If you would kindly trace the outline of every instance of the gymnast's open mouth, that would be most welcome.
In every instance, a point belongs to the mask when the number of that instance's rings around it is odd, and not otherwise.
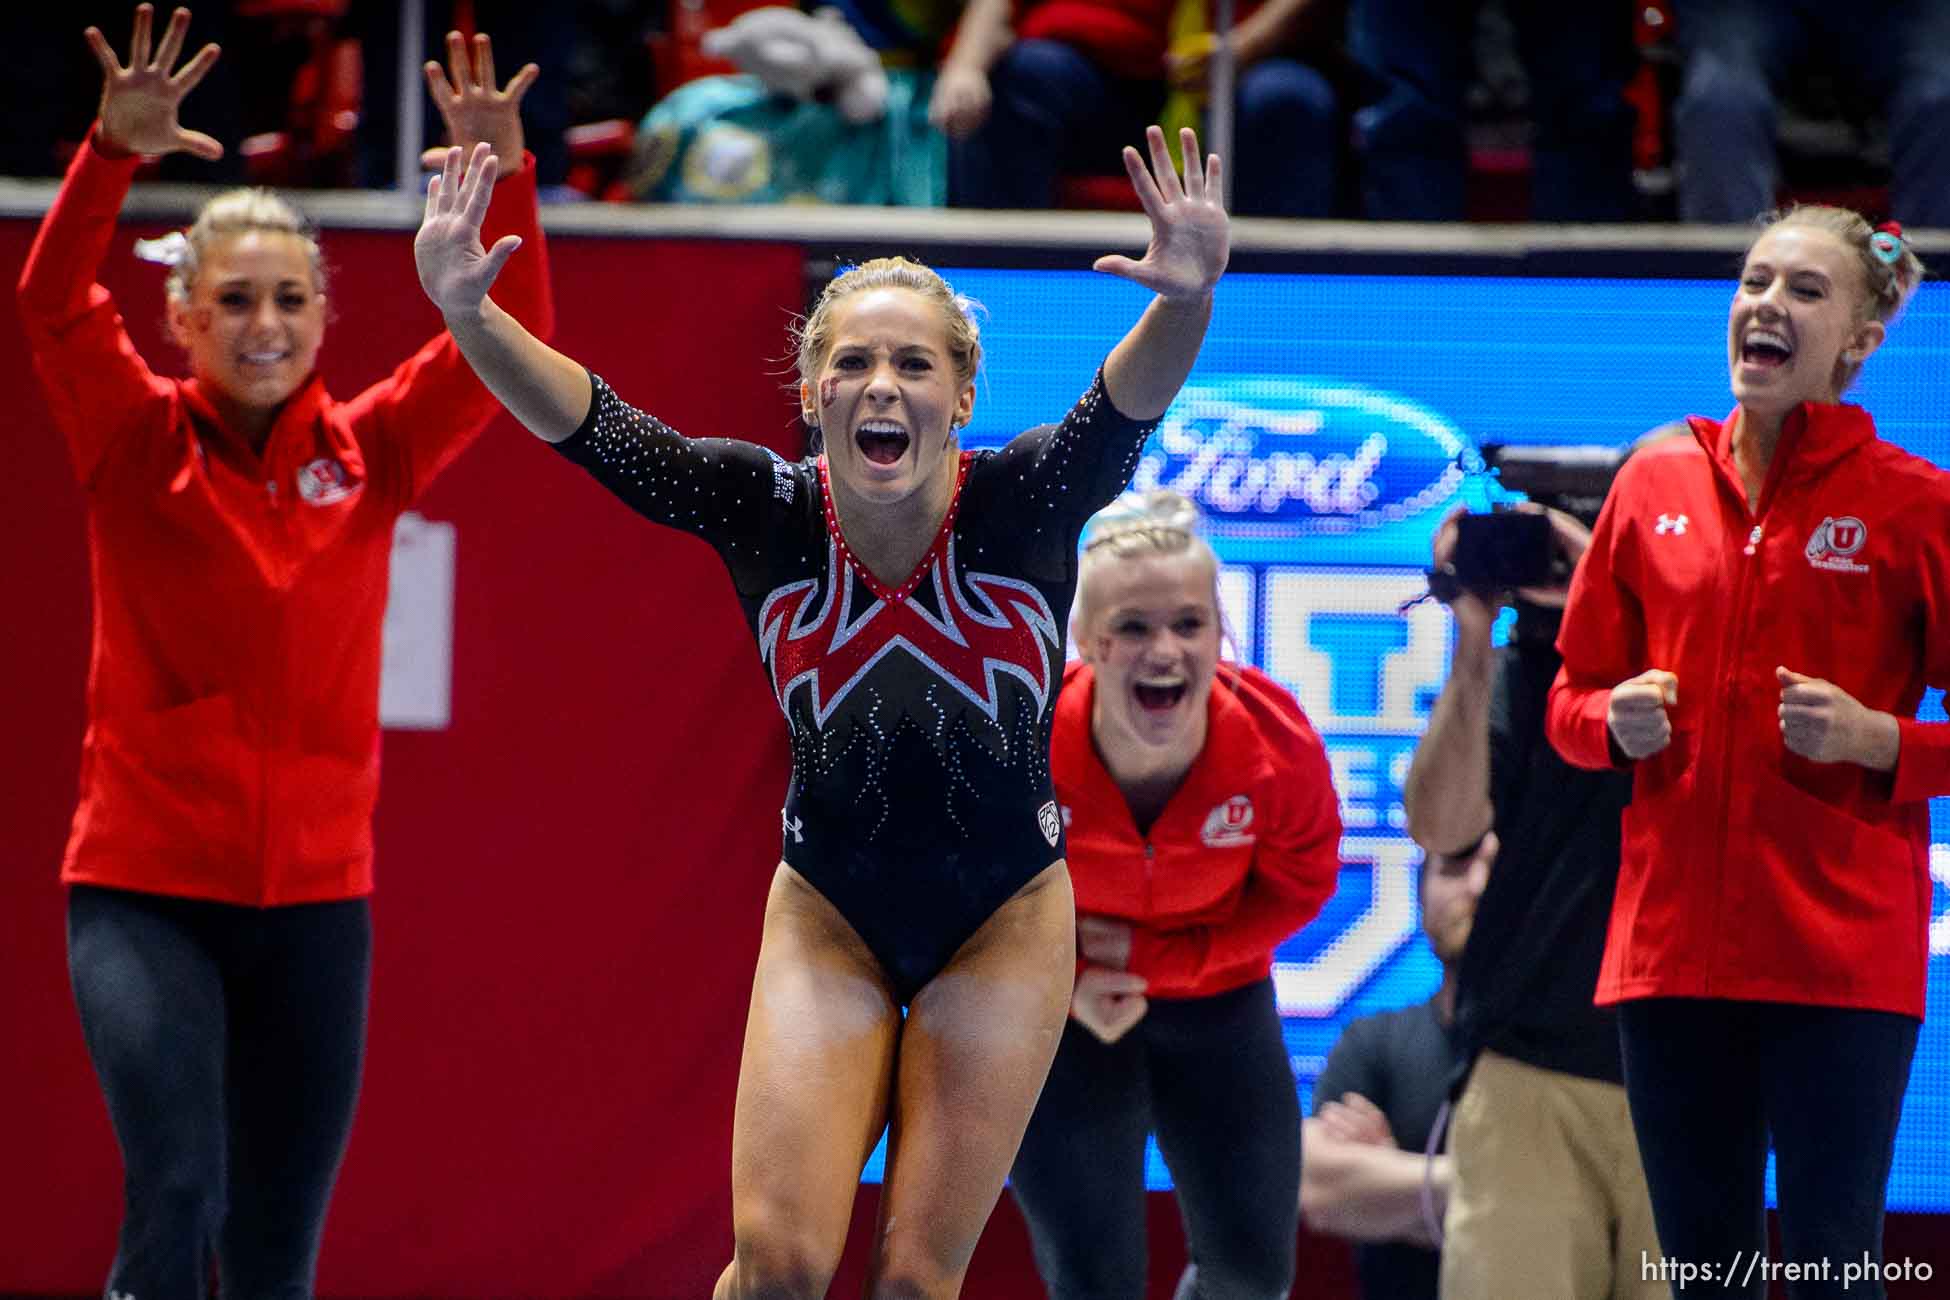
[[[1784,334],[1774,329],[1762,327],[1750,331],[1742,342],[1741,359],[1745,363],[1765,368],[1774,368],[1785,365],[1793,356],[1793,346]]]
[[[1188,682],[1181,680],[1173,682],[1133,682],[1133,693],[1140,707],[1148,712],[1166,712],[1175,707],[1184,697],[1188,689]]]
[[[898,462],[909,446],[911,440],[907,430],[897,422],[885,419],[873,419],[862,424],[855,434],[855,441],[868,461],[877,465],[891,465]]]

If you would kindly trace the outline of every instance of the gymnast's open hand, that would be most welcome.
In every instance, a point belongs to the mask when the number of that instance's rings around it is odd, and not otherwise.
[[[1171,160],[1162,129],[1155,125],[1147,128],[1150,168],[1136,149],[1126,146],[1122,158],[1151,227],[1149,247],[1140,261],[1113,254],[1097,259],[1094,269],[1131,279],[1170,300],[1198,300],[1209,295],[1226,267],[1229,255],[1229,221],[1223,205],[1224,186],[1221,161],[1216,154],[1206,155],[1202,168],[1196,133],[1187,127],[1181,131],[1181,155],[1186,163],[1182,181]]]
[[[484,250],[479,237],[497,173],[497,161],[489,142],[478,142],[463,172],[461,148],[449,148],[443,169],[429,184],[423,221],[414,241],[415,260],[423,290],[446,317],[465,316],[477,313],[500,270],[522,241],[515,235],[502,236],[492,248]]]
[[[222,144],[208,134],[184,129],[178,121],[178,107],[185,96],[202,80],[220,55],[217,45],[207,44],[172,76],[170,69],[181,52],[191,19],[189,10],[177,7],[152,57],[153,6],[144,3],[135,9],[129,64],[124,68],[100,30],[90,25],[83,34],[105,75],[99,109],[100,137],[109,147],[131,153],[156,156],[185,151],[211,161],[223,156]]]
[[[525,140],[520,114],[521,102],[540,74],[537,64],[528,63],[501,89],[497,89],[491,40],[486,33],[476,33],[471,50],[460,32],[450,31],[447,36],[448,70],[431,60],[422,66],[431,98],[447,127],[449,144],[468,152],[476,142],[485,141],[492,147],[502,176],[515,174],[523,164]],[[448,149],[435,147],[422,153],[422,166],[436,168],[443,166]]]

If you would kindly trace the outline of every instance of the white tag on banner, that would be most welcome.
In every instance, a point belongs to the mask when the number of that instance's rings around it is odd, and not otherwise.
[[[391,553],[389,597],[384,617],[380,717],[383,728],[441,730],[450,725],[454,597],[457,532],[452,523],[430,521],[413,512],[405,512],[397,521]]]

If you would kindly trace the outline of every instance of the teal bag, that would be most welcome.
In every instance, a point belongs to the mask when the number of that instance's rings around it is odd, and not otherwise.
[[[679,87],[650,110],[640,128],[629,183],[633,196],[648,201],[727,203],[798,202],[939,207],[946,203],[947,153],[945,136],[926,120],[934,80],[933,71],[889,67],[886,112],[878,121],[849,125],[831,105],[773,94],[751,74],[704,77]]]

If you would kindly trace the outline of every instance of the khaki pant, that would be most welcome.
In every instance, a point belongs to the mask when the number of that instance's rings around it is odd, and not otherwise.
[[[1669,1288],[1657,1277],[1660,1254],[1644,1175],[1622,1086],[1539,1068],[1484,1050],[1455,1110],[1449,1143],[1454,1178],[1446,1213],[1441,1269],[1441,1297],[1451,1300],[1666,1300]]]

